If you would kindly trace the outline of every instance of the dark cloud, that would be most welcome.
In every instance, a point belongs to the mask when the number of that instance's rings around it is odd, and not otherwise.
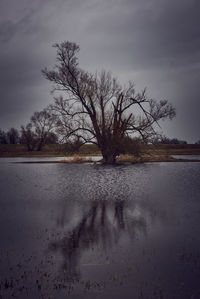
[[[55,50],[50,46],[55,42],[66,40],[74,41],[81,45],[80,60],[81,66],[92,71],[103,68],[111,70],[124,82],[131,79],[135,80],[137,88],[141,88],[147,85],[150,96],[158,98],[165,98],[173,102],[177,109],[177,119],[164,125],[164,134],[193,141],[200,138],[198,130],[200,123],[197,111],[199,111],[199,88],[198,84],[200,72],[200,22],[199,18],[200,2],[196,0],[87,0],[37,0],[33,1],[21,0],[14,2],[10,0],[0,0],[0,90],[1,94],[0,127],[5,128],[12,126],[18,126],[27,121],[33,111],[41,109],[50,101],[49,85],[41,75],[41,69],[45,66],[49,66],[55,63]]]
[[[116,62],[117,58],[122,57],[121,62],[129,61],[129,65],[138,69],[145,68],[182,66],[188,64],[195,63],[199,57],[200,41],[199,37],[200,33],[199,18],[200,2],[194,1],[164,1],[160,0],[148,1],[128,1],[119,3],[111,10],[109,5],[105,3],[105,10],[102,9],[98,14],[94,14],[88,26],[88,32],[97,37],[99,51],[103,51],[110,56],[108,52],[112,52],[112,60]],[[105,42],[103,47],[99,47],[103,39]]]

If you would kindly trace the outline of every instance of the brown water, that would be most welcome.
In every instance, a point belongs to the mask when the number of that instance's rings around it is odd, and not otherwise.
[[[0,298],[78,298],[183,298],[200,298],[200,236],[199,232],[200,216],[200,164],[191,162],[183,163],[161,163],[119,166],[115,167],[85,164],[12,164],[17,159],[0,159]]]

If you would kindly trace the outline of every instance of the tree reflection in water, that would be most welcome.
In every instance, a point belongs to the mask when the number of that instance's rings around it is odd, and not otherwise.
[[[50,244],[50,249],[54,251],[59,251],[63,257],[62,272],[65,273],[65,279],[72,280],[80,279],[80,259],[82,254],[96,245],[102,247],[106,250],[111,248],[118,243],[120,238],[123,233],[128,233],[132,240],[138,232],[146,233],[146,217],[144,217],[143,208],[139,207],[138,203],[132,202],[131,203],[124,200],[114,200],[110,201],[104,200],[96,200],[90,202],[90,207],[80,218],[78,222],[72,230],[65,235],[61,240],[55,241]],[[64,219],[61,219],[60,223],[64,224]],[[65,217],[65,213],[63,213],[62,218]]]

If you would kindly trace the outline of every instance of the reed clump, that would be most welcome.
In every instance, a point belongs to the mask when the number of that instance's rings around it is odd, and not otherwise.
[[[74,156],[69,158],[65,157],[67,158],[60,161],[60,162],[65,163],[91,163],[95,162],[90,158],[88,158],[78,155],[74,155]]]
[[[169,155],[156,155],[146,154],[138,157],[132,156],[134,155],[130,155],[124,154],[126,155],[121,155],[117,158],[117,162],[121,163],[126,162],[133,163],[137,163],[154,162],[171,162],[184,161],[181,159],[177,159]]]

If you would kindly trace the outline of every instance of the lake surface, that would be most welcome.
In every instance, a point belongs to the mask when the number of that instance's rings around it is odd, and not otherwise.
[[[167,163],[152,163],[132,165],[108,166],[85,164],[18,164],[10,163],[18,160],[13,159],[0,159],[0,298],[34,298],[56,299],[67,298],[135,298],[156,299],[160,298],[177,299],[200,298],[200,163],[191,162]]]

